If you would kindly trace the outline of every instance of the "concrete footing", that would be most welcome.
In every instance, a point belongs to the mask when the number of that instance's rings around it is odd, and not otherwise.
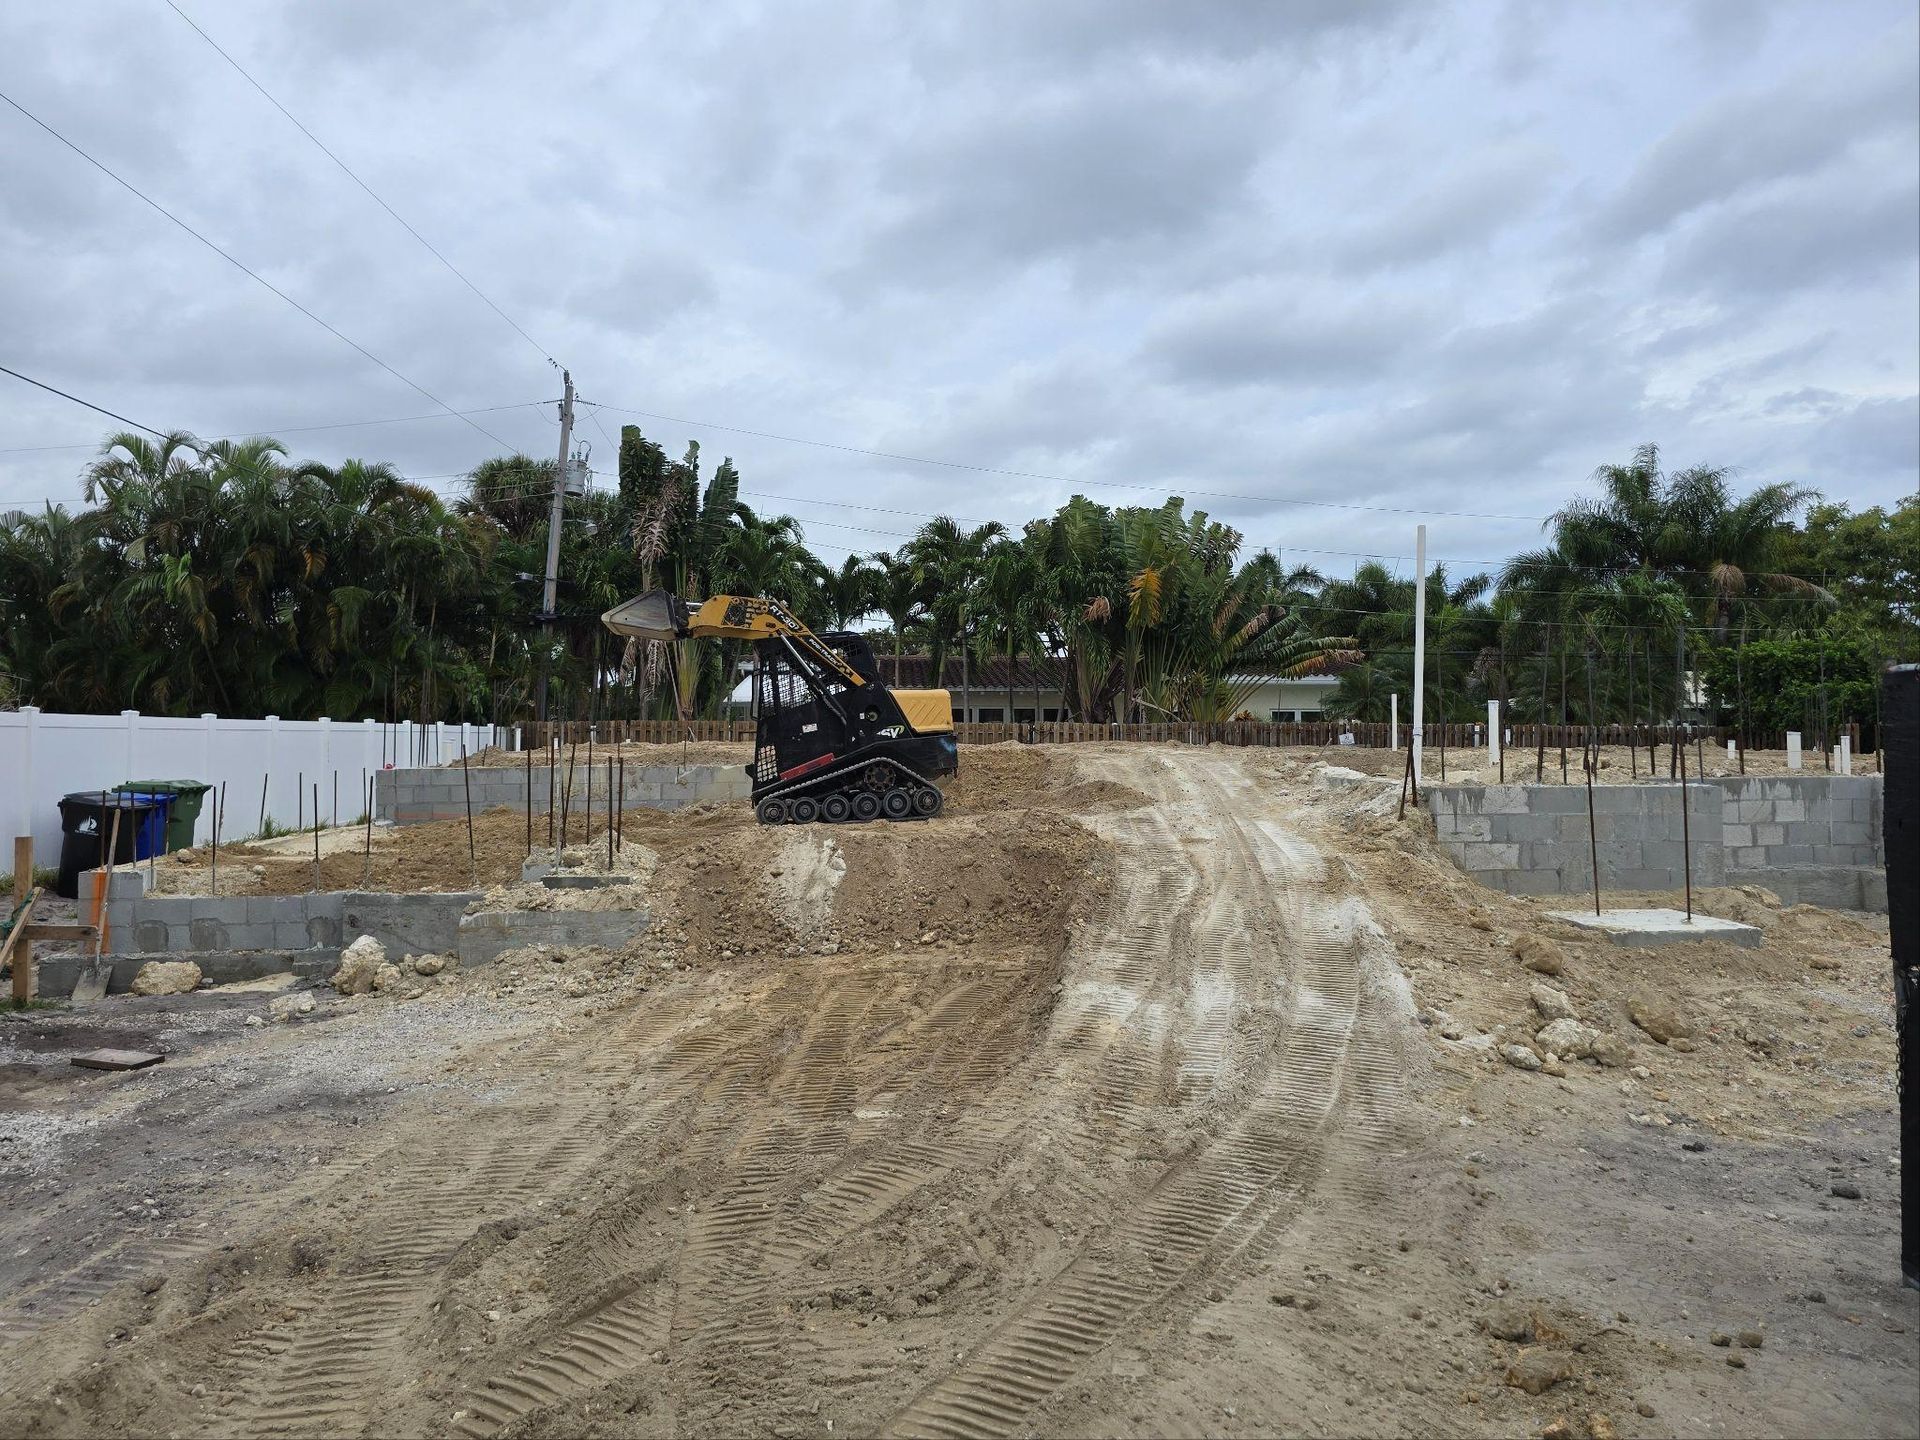
[[[1645,948],[1701,941],[1720,941],[1747,947],[1760,946],[1763,936],[1757,927],[1695,912],[1691,919],[1681,910],[1659,908],[1651,909],[1612,909],[1596,914],[1591,911],[1548,912],[1552,918],[1604,935],[1614,945]]]

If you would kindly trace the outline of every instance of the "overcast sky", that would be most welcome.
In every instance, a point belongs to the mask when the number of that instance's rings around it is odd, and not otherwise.
[[[1413,523],[1427,519],[1434,555],[1482,565],[1539,542],[1539,520],[1641,441],[1659,442],[1669,463],[1735,466],[1743,486],[1784,478],[1862,507],[1912,494],[1920,461],[1920,44],[1912,0],[1671,3],[1138,3],[393,5],[377,0],[286,6],[179,0],[185,11],[534,338],[523,339],[366,196],[165,4],[0,6],[0,89],[406,377],[458,410],[554,399],[560,359],[598,410],[578,430],[609,478],[619,424],[738,463],[755,508],[796,514],[822,554],[893,547],[928,513],[1021,523],[1079,492],[1119,505],[1179,493],[1289,558],[1347,574],[1357,554],[1410,555]],[[301,457],[386,459],[439,488],[502,446],[551,455],[558,441],[552,406],[454,418],[297,430],[434,412],[435,405],[193,240],[12,109],[0,104],[0,362],[156,428],[280,434]],[[110,421],[0,375],[0,504],[68,500]],[[951,468],[793,443],[776,435],[983,467]],[[1330,507],[1325,502],[1459,513],[1422,516]]]

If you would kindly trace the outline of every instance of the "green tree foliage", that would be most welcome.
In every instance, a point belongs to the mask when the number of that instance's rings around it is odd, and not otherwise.
[[[1738,725],[1755,732],[1798,730],[1813,736],[1837,727],[1845,716],[1865,721],[1874,718],[1882,655],[1873,633],[1843,620],[1813,633],[1752,640],[1740,647],[1717,647],[1707,655],[1704,678],[1720,723]],[[1747,699],[1744,719],[1739,706],[1742,695]]]
[[[957,665],[963,705],[985,658],[1026,663],[1082,721],[1230,720],[1268,679],[1337,673],[1333,713],[1377,721],[1413,689],[1414,582],[1373,561],[1334,581],[1263,552],[1244,557],[1242,534],[1173,498],[1154,506],[1109,508],[1079,496],[1020,530],[934,518],[897,550],[823,564],[792,516],[756,514],[729,459],[706,475],[697,444],[675,459],[631,425],[621,432],[615,485],[566,502],[554,625],[537,624],[556,464],[518,454],[484,461],[452,506],[378,462],[298,463],[276,442],[112,435],[87,473],[84,509],[53,508],[0,528],[0,678],[17,702],[70,710],[487,719],[525,716],[544,665],[554,714],[570,717],[683,718],[721,714],[743,656],[738,645],[621,645],[598,622],[605,608],[647,589],[774,596],[822,631],[869,624],[897,679],[909,648]],[[1735,498],[1726,471],[1703,466],[1669,474],[1651,445],[1592,475],[1593,493],[1553,515],[1543,548],[1515,557],[1497,576],[1428,574],[1427,712],[1436,719],[1474,721],[1493,697],[1517,720],[1661,721],[1702,704],[1720,719],[1775,731],[1871,717],[1873,670],[1888,659],[1920,659],[1920,499],[1889,512],[1815,503],[1796,526],[1809,492],[1778,484]],[[1004,702],[1019,704],[1008,662]]]

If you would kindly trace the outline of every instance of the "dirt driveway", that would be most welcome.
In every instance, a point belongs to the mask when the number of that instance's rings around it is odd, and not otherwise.
[[[321,1000],[310,1019],[246,1026],[268,997],[217,992],[35,1016],[1,1026],[0,1431],[34,1435],[964,1435],[1536,1433],[1564,1417],[1568,1434],[1911,1433],[1920,1314],[1896,1282],[1896,1140],[1871,967],[1885,927],[1788,916],[1771,923],[1763,969],[1716,989],[1739,956],[1671,954],[1704,978],[1686,998],[1711,1040],[1684,1054],[1639,1039],[1641,1071],[1576,1062],[1564,1078],[1513,1069],[1471,1042],[1528,994],[1508,940],[1539,925],[1538,907],[1474,890],[1406,823],[1332,799],[1303,763],[1250,753],[1138,747],[971,751],[952,815],[925,825],[772,833],[706,816],[659,827],[656,930],[630,953],[520,957],[430,986],[422,999]],[[1834,961],[1815,978],[1855,1009],[1814,1070],[1744,1042],[1754,1006],[1809,1004],[1806,951]],[[109,1034],[167,1049],[160,1068],[114,1078],[67,1069],[64,1056]],[[1564,985],[1596,1014],[1621,961],[1567,938]]]

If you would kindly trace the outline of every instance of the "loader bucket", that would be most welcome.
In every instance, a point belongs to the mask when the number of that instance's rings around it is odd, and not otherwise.
[[[656,590],[623,602],[603,614],[602,622],[612,633],[644,640],[669,641],[685,637],[688,611],[686,603],[667,591]]]

